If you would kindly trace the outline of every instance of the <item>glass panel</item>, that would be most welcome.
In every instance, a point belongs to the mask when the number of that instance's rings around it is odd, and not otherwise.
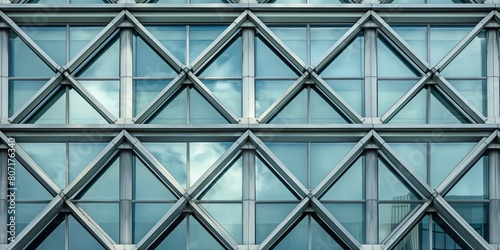
[[[181,92],[179,92],[174,96],[172,96],[166,104],[154,115],[152,119],[151,119],[146,123],[157,124],[187,124],[187,91],[184,87]],[[136,110],[139,110],[138,106]]]
[[[231,234],[238,243],[242,243],[242,204],[221,204],[212,203],[208,204],[204,204],[202,205],[219,223],[224,229]]]
[[[459,112],[442,94],[435,90],[434,89],[431,93],[430,108],[431,112],[430,117],[430,123],[436,124],[450,124],[467,123],[471,122]]]
[[[69,182],[73,181],[88,164],[107,146],[107,143],[69,143]]]
[[[287,3],[306,3],[306,0],[272,0],[266,3],[280,3],[278,4]]]
[[[310,64],[316,64],[322,59],[325,54],[338,40],[343,35],[347,32],[348,28],[346,27],[311,27],[310,32],[311,60]],[[325,1],[318,0],[314,1],[315,0],[310,1],[310,3],[323,3],[321,2],[330,3],[338,3],[338,1],[327,0]]]
[[[478,36],[459,53],[443,71],[442,69],[442,75],[445,77],[477,77],[486,76],[486,34],[483,30]]]
[[[165,48],[169,51],[182,63],[187,64],[186,59],[186,26],[145,26],[160,42]],[[178,2],[185,2],[185,0],[181,0]]]
[[[475,145],[475,143],[458,143],[432,143],[430,148],[431,160],[431,186],[435,188],[443,181],[446,176],[450,173]]]
[[[422,59],[427,60],[427,26],[391,26],[411,47],[414,53]],[[424,0],[395,0],[391,3],[424,3]]]
[[[472,27],[460,26],[430,26],[430,63],[435,66],[451,49],[471,31]]]
[[[308,244],[308,238],[309,233],[308,226],[310,218],[309,216],[303,218],[285,237],[274,249],[279,250],[302,249],[309,249]]]
[[[189,217],[189,234],[196,237],[189,237],[189,250],[217,250],[224,249],[202,226],[194,217]]]
[[[8,85],[9,93],[9,109],[8,113],[9,117],[19,110],[30,98],[34,96],[36,92],[40,90],[44,85],[46,81],[21,80],[20,80],[9,80],[9,87]]]
[[[204,200],[241,200],[243,190],[242,186],[243,182],[242,175],[242,158],[233,163],[233,165],[218,179],[202,198]]]
[[[350,233],[361,243],[365,243],[365,204],[357,203],[353,203],[349,204],[323,204],[330,212],[347,230]]]
[[[104,249],[99,243],[73,216],[68,216],[69,232],[69,248],[67,249],[76,250],[101,249]]]
[[[466,100],[472,104],[476,109],[484,115],[487,116],[487,85],[486,80],[450,80],[449,82],[460,94],[464,96]]]
[[[190,62],[194,62],[195,59],[202,54],[202,53],[221,33],[225,30],[227,26],[189,26],[189,36],[190,40],[189,46],[190,50],[189,52]],[[218,0],[201,0],[195,1],[191,0],[191,3],[213,2],[220,3],[224,1]]]
[[[393,105],[415,84],[415,80],[378,80],[378,89],[377,87],[378,95],[378,115],[381,116]]]
[[[318,223],[315,219],[311,219],[311,249],[340,250],[344,249],[330,236],[330,234],[322,227],[323,223]]]
[[[67,185],[66,180],[67,169],[66,166],[66,143],[18,143],[35,161],[44,171],[59,187],[63,188]]]
[[[119,77],[120,63],[120,45],[118,41],[120,39],[116,38],[111,41],[97,54],[77,73],[77,77]]]
[[[210,91],[214,94],[217,99],[219,99],[222,104],[237,116],[240,117],[242,116],[242,80],[204,80],[203,82]]]
[[[29,3],[33,3],[46,4],[62,4],[66,3],[66,0],[29,0],[28,4]]]
[[[120,99],[120,81],[79,81],[98,101],[116,117],[119,117]]]
[[[240,35],[238,38],[232,42],[232,43],[219,53],[211,63],[209,63],[208,67],[202,71],[200,77],[231,77],[242,78],[242,40]]]
[[[310,92],[310,97],[309,101],[310,109],[310,123],[315,124],[330,124],[339,123],[343,124],[347,123],[345,119],[339,112],[337,108],[333,107],[327,99],[322,95],[315,91],[313,88]]]
[[[307,153],[307,143],[273,143],[271,142],[266,144],[268,147],[278,158],[294,175],[298,179],[305,185],[307,184],[307,179],[308,173],[307,168],[308,164]]]
[[[182,250],[187,249],[187,237],[188,233],[187,228],[187,218],[186,218],[175,227],[163,240],[155,249],[177,249]],[[208,234],[208,236],[211,236],[207,233],[203,231],[204,234]],[[192,237],[190,238],[195,238],[199,237],[197,234],[197,237]]]
[[[401,124],[424,124],[427,122],[426,109],[426,89],[423,89],[406,104],[388,123]]]
[[[365,185],[364,156],[362,156],[357,160],[345,172],[321,198],[321,200],[363,200],[365,196]]]
[[[213,124],[228,123],[222,115],[218,112],[216,108],[211,105],[199,92],[192,88],[190,92],[190,124]]]
[[[473,229],[486,240],[489,241],[489,225],[488,220],[489,216],[489,204],[485,203],[481,204],[481,203],[477,204],[465,203],[449,203],[453,208],[466,222],[470,224]]]
[[[310,148],[311,160],[311,166],[310,173],[311,175],[310,180],[311,184],[310,184],[309,188],[315,188],[330,172],[340,161],[353,147],[356,144],[352,143],[311,143]]]
[[[73,89],[69,89],[69,124],[108,124],[108,122],[81,96]]]
[[[79,204],[90,216],[115,242],[119,242],[119,203],[80,203]]]
[[[382,242],[388,234],[397,227],[400,223],[418,204],[393,203],[395,204],[378,204],[379,208],[378,210],[379,216],[378,221],[379,219],[379,242]]]
[[[403,163],[421,179],[425,182],[427,182],[427,143],[389,143],[390,147],[397,153],[398,158],[404,161]]]
[[[65,250],[65,225],[64,221],[58,225],[41,243],[41,244],[36,247],[36,249],[42,249],[61,250]],[[51,226],[55,226],[54,223],[59,223],[57,222],[53,222],[52,221]],[[42,237],[44,236],[40,236],[38,237]],[[29,246],[32,247],[34,246]]]
[[[274,103],[278,98],[282,96],[285,92],[294,82],[290,80],[255,80],[255,115],[258,117]]]
[[[328,66],[321,72],[320,76],[325,77],[362,77],[364,74],[364,37],[360,33],[343,51],[339,53]]]
[[[105,0],[70,0],[70,3],[75,4],[86,4],[101,3],[101,4],[104,3],[109,3]]]
[[[307,89],[303,90],[290,101],[270,122],[272,124],[307,124]]]
[[[166,186],[150,171],[148,167],[144,165],[141,160],[135,156],[133,157],[134,171],[133,175],[134,177],[134,190],[133,199],[138,200],[176,200],[176,198]]]
[[[50,98],[48,102],[43,105],[29,120],[28,123],[35,124],[66,124],[66,97],[65,88],[59,90]]]
[[[149,150],[170,174],[186,189],[186,173],[187,147],[186,143],[143,143],[145,147]]]
[[[178,75],[143,39],[136,34],[134,34],[133,52],[133,76],[140,77],[157,77],[174,78]]]
[[[264,163],[257,157],[255,164],[256,170],[255,174],[256,196],[256,200],[297,200],[294,196],[290,191]]]
[[[133,80],[133,115],[135,116],[139,114],[160,92],[166,87],[170,80]],[[185,121],[186,119],[182,120]]]
[[[429,225],[428,223],[429,219],[427,215],[426,215],[401,241],[396,245],[395,250],[412,250],[414,249],[429,250]]]
[[[189,155],[190,169],[189,182],[191,187],[227,150],[231,145],[231,143],[190,143]],[[236,162],[236,164],[242,164],[237,162]]]
[[[15,166],[16,174],[15,186],[17,189],[15,192],[16,200],[52,200],[53,196],[43,187],[41,183],[36,180],[27,170],[24,166],[21,165],[16,162],[16,168]]]
[[[378,200],[416,200],[417,198],[416,194],[401,180],[385,162],[379,159],[378,162]]]
[[[305,26],[289,27],[281,27],[269,27],[274,34],[289,48],[299,57],[303,60],[302,61],[307,63],[307,45],[306,41],[307,35],[307,31]]]
[[[227,0],[190,0],[190,3],[227,3]]]
[[[445,227],[444,223],[440,223],[440,224],[433,222],[433,230],[432,237],[433,248],[431,249],[443,249],[448,250],[463,249],[456,243],[455,239],[459,240],[458,239],[459,235],[451,235],[441,227]]]
[[[256,209],[256,225],[255,229],[256,239],[256,243],[261,243],[275,227],[285,218],[296,205],[297,204],[259,204],[259,203],[255,205]]]
[[[488,156],[483,156],[453,187],[445,196],[446,199],[453,200],[477,200],[488,199],[489,195],[488,188]]]
[[[80,195],[82,200],[118,200],[119,196],[119,158],[117,158],[112,161],[106,169],[101,170],[101,174],[95,177],[94,176],[94,181],[82,195]]]
[[[364,115],[364,102],[365,98],[364,93],[364,80],[325,80],[331,88],[340,95],[341,98],[360,115]]]
[[[16,225],[15,227],[16,235],[20,235],[19,234],[28,224],[32,222],[35,217],[47,206],[47,203],[18,203],[20,202],[16,203],[15,217],[15,221]],[[39,199],[44,198],[40,196],[36,199]],[[16,195],[20,194],[21,193],[16,193]],[[21,170],[21,167],[17,168]],[[36,192],[35,188],[33,191]],[[21,185],[17,186],[21,187]],[[19,191],[19,188],[18,189],[17,191]],[[16,199],[18,199],[17,196]],[[18,174],[20,173],[15,173]],[[16,176],[19,177],[21,176]]]
[[[297,76],[294,72],[284,61],[278,53],[269,48],[267,44],[263,40],[260,35],[255,38],[255,76],[258,77],[286,78],[297,78]]]
[[[9,77],[39,77],[50,78],[54,73],[28,46],[22,42],[20,38],[12,31],[10,32],[9,47]]]
[[[408,62],[405,58],[403,58],[399,52],[385,39],[379,36],[377,40],[377,52],[378,74],[379,77],[400,77],[398,78],[407,77],[415,77],[420,75]]]
[[[160,221],[160,220],[167,212],[173,205],[164,203],[133,203],[133,243],[137,243],[152,229],[154,225]]]
[[[59,65],[66,65],[66,27],[62,26],[20,26],[21,29],[49,56]]]

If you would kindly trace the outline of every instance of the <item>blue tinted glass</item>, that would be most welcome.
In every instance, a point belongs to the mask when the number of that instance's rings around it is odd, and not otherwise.
[[[415,194],[410,189],[393,171],[385,162],[378,159],[378,200],[416,200],[417,198]]]
[[[450,192],[446,194],[445,198],[451,200],[475,200],[488,199],[489,195],[488,190],[488,156],[483,156],[459,181],[450,191]]]
[[[25,167],[21,165],[16,163],[16,168],[15,166],[16,174],[15,186],[17,189],[15,192],[15,200],[52,200],[53,196],[29,173]]]
[[[242,114],[242,80],[204,80],[203,82],[210,91],[214,94],[217,99],[219,99],[222,104],[237,116],[240,117]]]
[[[449,80],[449,82],[460,94],[464,96],[466,100],[472,104],[479,112],[486,116],[487,114],[487,85],[486,80]]]
[[[19,145],[27,152],[44,171],[59,187],[64,188],[66,185],[66,176],[67,172],[66,163],[66,143],[20,143]]]
[[[190,147],[189,152],[190,172],[189,176],[190,180],[189,182],[191,186],[217,161],[227,150],[231,144],[229,143],[190,143],[189,146]],[[238,161],[234,167],[241,168],[241,161]]]
[[[389,143],[390,147],[395,151],[396,155],[399,159],[403,161],[402,163],[406,166],[422,180],[427,183],[427,143]]]
[[[237,242],[242,243],[242,204],[223,204],[211,203],[209,204],[204,204],[202,205],[226,231],[230,233]]]
[[[119,117],[120,99],[120,81],[79,81],[98,101],[116,117]]]
[[[33,97],[36,92],[39,91],[46,82],[46,81],[19,80],[9,80],[9,109],[8,113],[10,117],[17,111],[32,97]]]
[[[432,243],[432,249],[443,249],[447,250],[462,249],[456,242],[457,241],[459,236],[455,234],[451,235],[449,234],[454,232],[445,231],[443,228],[444,227],[443,223],[439,223],[433,222]]]
[[[307,124],[307,90],[303,90],[297,95],[285,106],[279,112],[269,123],[276,124]]]
[[[287,188],[276,176],[260,159],[256,159],[255,167],[256,167],[255,177],[256,187],[256,200],[296,200],[292,193]]]
[[[50,78],[54,73],[29,47],[25,44],[21,40],[15,33],[11,31],[10,33],[9,46],[9,77],[37,77]]]
[[[187,249],[187,237],[188,233],[187,226],[187,219],[185,219],[174,228],[163,240],[155,249],[170,249],[168,248],[182,250]],[[206,232],[203,233],[207,234]],[[196,236],[199,237],[199,235]]]
[[[119,203],[79,203],[85,212],[89,214],[92,219],[116,242],[119,242]]]
[[[415,80],[378,80],[378,89],[377,87],[378,95],[377,99],[378,103],[378,115],[381,116],[393,105],[415,84]]]
[[[242,78],[242,40],[240,36],[238,38],[228,45],[221,51],[218,54],[208,65],[201,73],[200,77],[233,77]]]
[[[29,223],[31,223],[34,218],[46,207],[48,202],[46,203],[16,203],[15,218],[15,224],[16,222],[15,230],[17,236]],[[42,197],[37,198],[41,200]],[[19,192],[19,187],[18,190]]]
[[[133,80],[133,114],[134,116],[139,114],[167,85],[171,81],[167,80]]]
[[[197,91],[195,89],[191,89],[190,93],[190,124],[218,124],[222,123],[224,124],[228,123],[226,119]]]
[[[299,27],[281,27],[269,27],[278,38],[285,43],[285,45],[289,48],[298,56],[302,59],[302,61],[307,63],[307,39],[306,41],[307,35],[307,31],[305,26]]]
[[[274,103],[278,98],[282,96],[289,87],[293,84],[294,80],[255,80],[255,115],[258,117]]]
[[[278,54],[278,53],[269,48],[268,46],[259,35],[255,40],[255,77],[290,78],[297,78],[297,76]]]
[[[485,203],[474,204],[468,203],[449,203],[453,208],[476,232],[488,241],[489,241],[489,225],[488,221],[489,215],[489,204]]]
[[[77,76],[82,77],[119,77],[120,48],[119,39],[115,38],[115,39],[111,41],[101,50],[77,73]]]
[[[377,40],[377,49],[378,77],[415,77],[419,75],[417,71],[404,59],[398,51],[383,38],[379,37]]]
[[[362,35],[358,35],[348,46],[344,48],[323,71],[320,75],[323,77],[362,77],[364,74],[364,39]]]
[[[362,156],[347,169],[333,185],[324,195],[321,199],[324,200],[363,200],[365,196],[365,192],[364,161],[364,156]]]
[[[177,74],[143,39],[136,34],[134,35],[133,56],[133,75],[137,77],[159,77],[174,78]]]
[[[67,60],[66,57],[66,27],[62,26],[21,26],[20,28],[49,56],[59,65],[66,65]]]
[[[436,65],[444,56],[450,52],[453,47],[469,33],[472,27],[457,26],[430,26],[430,55],[431,59],[430,61],[432,65]]]
[[[296,205],[297,204],[256,204],[256,225],[255,229],[256,237],[256,243],[259,243],[268,236],[269,233],[283,220]]]
[[[133,199],[138,200],[176,200],[176,198],[164,184],[152,173],[148,167],[143,164],[141,160],[135,156],[133,157],[134,169],[134,174],[133,172],[134,180],[134,188]]]
[[[69,48],[69,61],[74,57],[103,29],[103,27],[99,26],[69,26],[69,37],[70,41]],[[79,0],[79,2],[88,1],[86,0]],[[92,0],[97,1],[103,2],[102,0]],[[72,0],[72,3],[74,3],[75,0]]]
[[[452,143],[432,143],[430,149],[431,169],[431,181],[430,183],[432,187],[437,187],[444,179],[448,175],[469,152],[475,145],[475,143],[459,143],[456,142]]]
[[[486,34],[483,30],[477,37],[460,52],[442,72],[443,77],[482,77],[486,76]]]
[[[41,244],[37,246],[37,249],[42,249],[61,250],[65,250],[65,224],[66,223],[62,222],[45,238]],[[56,222],[54,222],[50,224],[54,224]]]
[[[414,249],[429,250],[429,225],[428,223],[429,219],[427,215],[421,220],[421,222],[414,226],[414,228],[396,245],[395,250],[403,250]]]
[[[332,237],[323,227],[324,227],[323,223],[318,223],[315,219],[311,219],[311,249],[315,249],[336,250],[341,250],[343,249]]]
[[[328,84],[335,92],[339,94],[342,99],[360,115],[364,115],[364,102],[365,98],[364,94],[364,80],[325,80]]]
[[[51,97],[49,101],[42,106],[30,119],[27,123],[38,124],[66,124],[66,93],[64,89],[58,91]]]
[[[217,180],[213,186],[203,195],[202,200],[241,200],[242,198],[243,187],[242,170],[242,160],[240,159],[233,164],[225,173],[223,173],[221,178]]]
[[[378,204],[379,224],[379,242],[382,242],[390,232],[392,232],[400,223],[418,204],[393,203],[395,204]]]
[[[195,218],[189,216],[189,234],[196,237],[189,237],[189,250],[217,250],[224,249],[206,230]]]
[[[310,217],[305,217],[294,227],[276,247],[275,249],[280,250],[303,249],[308,249],[308,234],[309,230],[308,229]]]
[[[80,198],[83,200],[118,200],[119,196],[119,158],[115,158],[106,169],[103,169],[100,175],[95,176],[96,179]]]
[[[187,90],[182,88],[182,91],[171,97],[171,98],[165,105],[148,123],[155,124],[187,124]],[[140,109],[136,108],[136,109],[137,112]]]
[[[189,46],[190,50],[189,51],[189,55],[190,62],[194,62],[195,59],[198,58],[207,47],[224,31],[227,26],[194,26],[190,25],[189,28],[189,39],[190,37]],[[195,1],[191,0],[191,3],[212,2],[218,3],[223,2],[220,0],[197,0]]]
[[[79,250],[98,249],[106,249],[101,246],[97,240],[72,216],[68,216],[69,231],[69,249]]]
[[[427,26],[391,26],[411,47],[416,54],[423,60],[427,60]],[[423,3],[425,0],[394,0],[393,3]]]
[[[357,203],[346,204],[342,203],[343,204],[324,204],[325,206],[336,219],[361,243],[365,243],[365,204]]]
[[[310,151],[311,157],[311,167],[310,171],[311,177],[310,183],[311,182],[310,188],[315,188],[330,172],[351,149],[355,144],[353,143],[311,143],[311,147]]]
[[[160,42],[165,48],[169,51],[182,63],[186,64],[186,26],[145,26]],[[180,2],[185,2],[185,0],[180,0]]]
[[[187,148],[186,143],[144,143],[144,145],[156,158],[179,183],[186,189],[186,168],[187,152]]]
[[[310,27],[310,34],[311,60],[310,64],[317,64],[321,58],[322,59],[325,54],[338,40],[348,29],[347,27]],[[323,0],[310,1],[310,3],[319,3]],[[323,2],[329,2],[338,3],[336,0],[332,1],[333,0],[327,0]]]
[[[69,143],[69,182],[73,181],[80,173],[104,148],[108,144],[104,143]]]
[[[172,204],[164,203],[133,203],[133,242],[136,243],[140,241],[153,227],[157,223],[159,222],[161,218],[165,215],[172,206]]]
[[[427,122],[426,106],[426,89],[423,89],[406,104],[388,123],[403,124],[423,124]]]
[[[72,88],[69,92],[69,124],[109,124],[85,99]]]
[[[101,4],[104,3],[110,3],[106,0],[70,0],[70,3],[75,4],[86,4],[101,3]]]
[[[331,105],[329,100],[328,100],[322,95],[315,91],[317,90],[312,89],[309,94],[309,119],[310,119],[309,123],[316,124],[332,124],[339,123],[343,124],[347,123],[343,116],[339,112],[339,110]]]
[[[430,123],[435,124],[452,124],[467,123],[471,122],[463,115],[458,110],[454,105],[443,96],[440,92],[434,90],[431,92],[430,109],[431,110],[430,117]]]
[[[307,167],[308,163],[307,154],[307,143],[265,143],[269,148],[287,168],[291,171],[293,175],[305,185],[307,184]]]

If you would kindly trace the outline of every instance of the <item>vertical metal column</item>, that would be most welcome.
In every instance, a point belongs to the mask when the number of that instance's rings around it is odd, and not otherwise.
[[[497,22],[492,22],[487,25],[488,28],[486,34],[486,47],[487,73],[487,119],[486,123],[496,123],[500,116],[499,106],[500,96],[500,89],[499,85],[500,73],[499,65],[498,36],[498,29],[500,26]]]
[[[369,144],[366,148],[365,153],[365,157],[366,193],[366,244],[378,244],[378,163],[377,152],[378,146],[375,144]]]
[[[9,46],[9,33],[8,26],[4,23],[0,23],[0,83],[0,124],[8,124],[8,104],[9,100],[8,95],[8,70],[9,62],[8,64]]]
[[[119,216],[120,220],[119,229],[119,238],[120,244],[132,244],[132,230],[133,226],[132,221],[132,210],[133,176],[133,154],[131,146],[127,144],[122,144],[120,148],[119,185]]]
[[[124,21],[120,26],[121,29],[120,34],[120,117],[119,121],[122,123],[132,123],[133,112],[132,105],[132,99],[133,67],[132,62],[133,54],[133,27],[131,23]]]
[[[7,152],[5,144],[0,144],[0,226],[0,245],[8,243],[7,232],[7,226],[8,221],[7,214],[8,210],[7,195],[7,187],[8,189],[7,182]]]
[[[364,57],[364,72],[365,76],[364,77],[365,81],[364,86],[365,93],[364,116],[367,117],[366,122],[371,123],[375,121],[374,117],[377,117],[377,56],[376,45],[377,39],[376,26],[373,22],[369,22],[365,25],[364,34]]]
[[[489,231],[490,233],[489,240],[491,244],[500,244],[500,226],[498,222],[500,221],[500,182],[500,168],[499,170],[500,151],[496,150],[490,150],[489,153],[489,196],[490,200],[489,207]]]
[[[256,198],[255,177],[255,160],[256,154],[254,144],[248,143],[242,147],[243,171],[243,245],[255,245],[255,235],[256,207],[255,202]]]
[[[242,116],[241,123],[256,123],[255,116],[255,73],[254,66],[255,62],[254,49],[255,33],[254,24],[250,22],[246,22],[243,26],[242,32],[243,50],[243,60],[242,67],[243,65],[242,94]]]

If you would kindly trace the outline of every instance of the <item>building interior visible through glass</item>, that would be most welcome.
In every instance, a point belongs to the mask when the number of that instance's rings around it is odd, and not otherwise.
[[[325,249],[386,249],[409,250],[500,249],[500,91],[499,44],[500,14],[493,0],[280,0],[0,0],[0,184],[0,249],[78,250],[97,249],[246,249],[320,250]]]

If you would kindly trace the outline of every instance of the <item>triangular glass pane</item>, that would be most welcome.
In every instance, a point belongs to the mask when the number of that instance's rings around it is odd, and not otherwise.
[[[395,174],[385,161],[378,159],[378,199],[381,200],[399,201],[402,200],[417,200],[417,196],[414,191],[411,190],[409,186],[402,181],[400,177]]]
[[[420,249],[424,250],[425,249],[429,249],[429,218],[426,214],[419,223],[415,225],[407,235],[396,245],[395,250],[407,250]]]
[[[242,203],[207,203],[202,205],[208,212],[228,233],[232,235],[235,240],[239,243],[243,242],[242,241],[242,219],[243,215],[242,210]]]
[[[309,223],[309,217],[307,216],[302,219],[278,244],[274,249],[279,250],[302,249],[309,249],[308,245],[309,239],[308,241],[309,229],[308,231]]]
[[[81,172],[107,145],[107,143],[69,143],[69,183],[71,183]]]
[[[78,77],[119,77],[120,61],[120,52],[119,39],[115,38],[107,44],[103,49],[98,52],[99,54],[94,55],[92,59],[86,63],[86,64],[77,74]]]
[[[321,200],[363,200],[365,196],[365,177],[364,156],[362,156],[356,160],[340,177],[326,193],[321,198]],[[354,182],[357,185],[353,185]]]
[[[426,102],[427,98],[426,97],[426,89],[423,89],[406,104],[388,123],[401,124],[423,124],[427,123],[426,106],[427,108]]]
[[[133,200],[178,200],[172,193],[151,171],[138,157],[134,156],[133,158],[134,170],[133,174],[134,178],[134,185]]]
[[[33,159],[55,183],[57,183],[60,188],[63,188],[67,185],[66,180],[67,169],[66,166],[66,155],[63,153],[66,152],[66,143],[18,143]]]
[[[364,88],[364,80],[325,80],[331,88],[350,106],[359,114],[362,116],[364,115],[364,102],[365,98],[364,93],[365,95]]]
[[[377,90],[378,92],[378,116],[381,116],[393,105],[415,84],[415,80],[378,80]]]
[[[73,89],[69,89],[69,124],[109,124],[89,103],[78,93]]]
[[[466,46],[442,71],[441,74],[445,77],[459,77],[463,78],[480,77],[486,77],[486,32],[482,31],[478,36],[471,41],[471,43]]]
[[[360,242],[365,242],[366,212],[365,203],[327,203],[323,205],[327,208],[327,209],[343,226],[350,233]]]
[[[185,218],[165,237],[155,249],[161,250],[166,249],[180,249],[182,250],[187,249],[187,237],[188,233],[187,222],[188,218]],[[204,232],[202,233],[204,233],[211,237],[208,233]],[[198,234],[197,237],[189,237],[192,238],[198,238],[199,236]]]
[[[39,77],[48,78],[52,77],[55,73],[32,51],[12,30],[9,34],[9,77]]]
[[[364,76],[364,38],[362,34],[358,34],[358,36],[337,55],[333,60],[320,74],[321,77],[328,78],[351,77],[360,77]]]
[[[433,234],[432,232],[433,240],[433,245],[432,249],[463,249],[457,242],[459,236],[457,235],[451,235],[441,227],[445,226],[444,223],[440,223],[436,222],[433,217]]]
[[[453,187],[445,196],[445,199],[450,200],[487,200],[489,196],[488,193],[488,156],[483,156],[479,160]]]
[[[15,222],[16,227],[15,229],[16,235],[19,235],[22,230],[30,223],[31,223],[36,216],[39,215],[42,210],[47,206],[48,202],[44,203],[16,203],[16,208],[15,212],[16,214],[16,218]],[[19,167],[15,170],[20,169]],[[45,188],[41,187],[39,187],[43,189]],[[41,198],[37,198],[35,199],[39,199]],[[18,172],[15,173],[18,174]],[[16,194],[18,194],[17,191]],[[20,176],[15,176],[18,177]],[[19,192],[19,187],[18,190]]]
[[[86,89],[108,110],[116,117],[119,117],[120,99],[120,81],[86,81],[82,80],[78,82],[80,82],[83,86]]]
[[[315,64],[319,62],[327,51],[347,32],[348,27],[316,27],[312,26],[314,27],[310,27],[310,40],[311,56],[311,60],[309,64]],[[339,2],[334,0],[310,0],[310,3],[321,3],[321,1],[332,3]]]
[[[378,219],[379,227],[378,225],[379,231],[379,242],[382,242],[387,236],[391,232],[400,224],[403,219],[407,217],[407,215],[417,207],[417,204],[413,203],[389,203],[387,204],[379,203],[378,208],[379,217]]]
[[[323,227],[323,223],[319,222],[315,219],[311,219],[311,249],[321,249],[336,250],[340,250],[345,249],[341,247]]]
[[[133,80],[132,87],[133,95],[132,93],[133,103],[133,115],[135,116],[145,108],[166,86],[171,81],[169,80],[153,79],[139,79]]]
[[[115,242],[119,242],[119,203],[118,202],[114,203],[78,203],[88,215],[110,236]]]
[[[69,26],[69,37],[70,41],[69,48],[69,60],[72,60],[90,41],[104,28],[101,26]],[[101,2],[103,0],[98,0]]]
[[[344,116],[340,114],[339,110],[331,105],[324,96],[318,93],[315,89],[311,89],[309,99],[309,113],[310,119],[309,123],[314,124],[344,124],[348,123],[344,117]]]
[[[489,242],[489,203],[461,203],[449,202],[450,206],[480,235],[487,241]]]
[[[256,209],[256,225],[255,229],[256,239],[256,243],[259,243],[268,236],[269,233],[285,218],[296,205],[297,204],[274,204],[258,203],[255,205]]]
[[[470,121],[463,115],[439,92],[433,89],[431,93],[430,108],[431,112],[430,117],[430,124],[451,124],[470,123]]]
[[[487,87],[487,80],[449,80],[449,83],[470,103],[480,112],[487,117],[487,94],[488,96]]]
[[[45,85],[46,81],[42,80],[43,81],[35,80],[9,80],[9,84],[8,88],[9,92],[9,105],[8,103],[9,108],[8,113],[9,117],[13,115],[16,112],[32,97]]]
[[[242,186],[243,182],[242,175],[242,160],[241,158],[236,161],[230,166],[214,184],[209,189],[202,197],[202,200],[242,200]]]
[[[236,116],[241,117],[242,113],[242,80],[204,80],[203,83],[225,107],[235,114]]]
[[[255,65],[255,76],[265,78],[297,78],[297,74],[291,69],[275,51],[268,47],[261,36],[257,36],[255,39],[255,61],[257,62]]]
[[[437,64],[447,54],[472,30],[473,26],[430,26],[430,62],[432,66]]]
[[[270,122],[272,124],[307,124],[307,91],[308,90],[304,89],[291,100],[287,105],[282,108],[279,112]]]
[[[145,26],[152,35],[159,40],[161,44],[177,58],[181,63],[186,64],[186,26],[180,26],[171,25],[167,26]]]
[[[184,88],[170,99],[147,123],[156,124],[187,124],[187,92],[186,88]]]
[[[65,238],[65,225],[64,221],[57,226],[37,247],[36,245],[36,249],[42,249],[61,250],[65,250]],[[35,248],[35,246],[31,246],[28,248]],[[55,223],[57,222],[53,222],[51,224]],[[50,226],[48,227],[52,226],[54,225],[48,225]],[[38,236],[41,237],[43,236]]]
[[[184,188],[186,188],[187,174],[186,176],[187,156],[187,147],[186,143],[143,143],[144,145],[162,165]]]
[[[419,76],[418,72],[400,55],[398,51],[394,49],[392,45],[385,39],[379,36],[377,40],[377,51],[378,73],[378,77],[395,77],[399,78],[410,77],[415,77]]]
[[[160,220],[168,211],[173,205],[172,203],[133,203],[133,243],[137,243],[152,229],[154,225],[160,221]]]
[[[59,65],[66,65],[66,26],[19,26],[41,49]]]
[[[267,165],[257,158],[255,163],[256,171],[255,169],[256,195],[256,200],[298,200],[290,191],[276,176],[268,167]]]
[[[189,49],[190,47],[189,56],[190,62],[194,62],[195,59],[198,58],[207,47],[227,28],[227,26],[221,25],[205,25],[201,26],[189,25]],[[223,2],[220,0],[215,0],[217,1],[212,0],[211,2]],[[193,3],[193,0],[190,1]]]
[[[101,174],[94,177],[94,181],[91,185],[87,187],[83,194],[79,195],[81,200],[119,200],[119,157],[117,157],[109,163],[109,164],[106,168],[101,170]]]
[[[242,40],[240,35],[233,42],[221,51],[219,53],[208,65],[200,74],[200,78],[209,77],[215,77],[220,78],[227,77],[242,78]]]
[[[133,77],[153,77],[174,78],[178,75],[156,52],[138,35],[134,33],[133,54]]]
[[[255,114],[257,118],[274,103],[278,98],[282,96],[285,92],[294,82],[294,80],[255,80]]]
[[[353,147],[354,147],[355,143],[310,143],[311,164],[310,175],[311,175],[310,180],[311,184],[310,184],[309,188],[315,188],[328,174]]]
[[[394,25],[396,26],[391,26],[401,37],[405,40],[407,44],[409,44],[414,53],[418,56],[423,60],[428,60],[427,55],[427,26],[418,25],[412,26],[400,26]],[[391,3],[424,3],[426,0],[395,0]]]
[[[189,143],[189,153],[190,171],[189,180],[190,186],[192,186],[218,159],[228,150],[232,143],[218,142],[201,142],[197,143]],[[241,161],[237,161],[233,167],[241,168]]]
[[[303,60],[302,61],[307,63],[307,39],[306,41],[307,35],[307,29],[305,26],[289,27],[279,27],[281,26],[272,27],[271,25],[270,29],[285,45],[299,57]]]
[[[459,163],[472,149],[475,145],[475,143],[469,143],[455,142],[453,143],[432,143],[430,149],[430,172],[430,183],[433,188],[437,187],[445,178],[449,174],[452,172]]]
[[[52,96],[50,98],[28,121],[28,123],[35,124],[66,124],[66,93],[64,88],[60,89]]]
[[[389,143],[389,145],[395,152],[397,157],[402,160],[404,165],[406,166],[424,182],[427,182],[427,143]]]
[[[190,94],[190,124],[228,124],[227,120],[219,113],[217,109],[210,104],[196,89],[191,89]]]
[[[49,200],[49,201],[53,199],[53,197],[43,185],[37,180],[33,176],[24,166],[20,165],[22,167],[15,167],[16,173],[15,187],[17,188],[16,193],[16,200]],[[17,166],[18,161],[15,165]]]
[[[308,166],[307,147],[307,143],[285,142],[287,143],[275,142],[270,142],[266,144],[269,148],[278,158],[286,167],[287,169],[291,171],[293,175],[305,185],[307,184],[308,169],[304,166]]]
[[[69,230],[69,249],[81,250],[90,249],[101,249],[104,247],[80,224],[71,214],[68,218]]]

